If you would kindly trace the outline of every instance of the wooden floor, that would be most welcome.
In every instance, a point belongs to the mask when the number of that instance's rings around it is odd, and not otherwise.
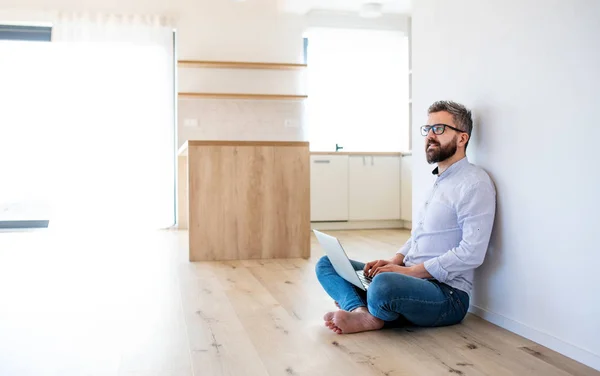
[[[336,335],[323,326],[322,315],[335,307],[320,287],[314,275],[314,264],[323,253],[314,239],[312,259],[199,263],[188,263],[186,233],[176,231],[145,234],[106,232],[67,234],[40,232],[0,233],[0,375],[91,375],[164,376],[339,375],[375,375],[380,376],[421,375],[600,375],[600,373],[473,316],[457,326],[431,329],[405,328],[349,335]],[[390,257],[409,236],[405,230],[336,231],[351,258],[367,260]]]

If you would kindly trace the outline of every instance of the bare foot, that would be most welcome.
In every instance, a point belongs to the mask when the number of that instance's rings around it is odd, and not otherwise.
[[[329,312],[324,315],[325,326],[326,326],[330,329],[338,334],[342,334],[342,330],[335,325],[333,321],[334,316],[335,312]]]
[[[336,312],[330,312],[326,314],[324,318],[327,326],[333,331],[339,334],[347,334],[381,329],[384,325],[384,321],[372,316],[364,306],[351,312],[340,310]]]

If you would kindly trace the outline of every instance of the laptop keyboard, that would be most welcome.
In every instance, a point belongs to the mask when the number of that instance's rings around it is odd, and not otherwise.
[[[372,278],[366,277],[363,270],[361,270],[356,272],[358,276],[361,281],[365,286],[370,284],[372,280]]]

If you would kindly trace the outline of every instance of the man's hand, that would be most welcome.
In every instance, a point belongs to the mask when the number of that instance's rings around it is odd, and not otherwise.
[[[388,262],[388,263],[378,267],[374,267],[371,269],[369,277],[373,277],[381,273],[392,272],[402,274],[413,277],[418,278],[424,279],[433,278],[425,268],[423,264],[416,265],[409,267]]]
[[[366,264],[364,269],[363,272],[366,277],[374,277],[374,276],[373,272],[378,268],[387,265],[391,264],[391,260],[376,260],[370,262]]]
[[[393,264],[389,262],[389,264],[379,267],[375,268],[372,274],[374,276],[373,277],[381,273],[391,272],[396,273],[412,276],[412,268]]]
[[[390,260],[378,260],[372,261],[366,264],[363,272],[366,277],[373,277],[376,275],[372,273],[377,269],[377,267],[388,265],[399,265],[403,266],[404,255],[399,253]]]

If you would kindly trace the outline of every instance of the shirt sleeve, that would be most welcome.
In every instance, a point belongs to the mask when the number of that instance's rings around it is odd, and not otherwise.
[[[397,254],[401,254],[405,256],[407,256],[408,253],[411,247],[412,241],[412,237],[410,237],[406,243],[395,253]]]
[[[496,195],[494,187],[490,184],[481,182],[474,185],[466,191],[457,207],[458,224],[462,230],[462,238],[458,246],[449,250],[440,256],[427,260],[424,264],[425,269],[437,280],[444,283],[460,273],[469,270],[475,269],[483,263],[491,235],[495,215],[496,203]]]

